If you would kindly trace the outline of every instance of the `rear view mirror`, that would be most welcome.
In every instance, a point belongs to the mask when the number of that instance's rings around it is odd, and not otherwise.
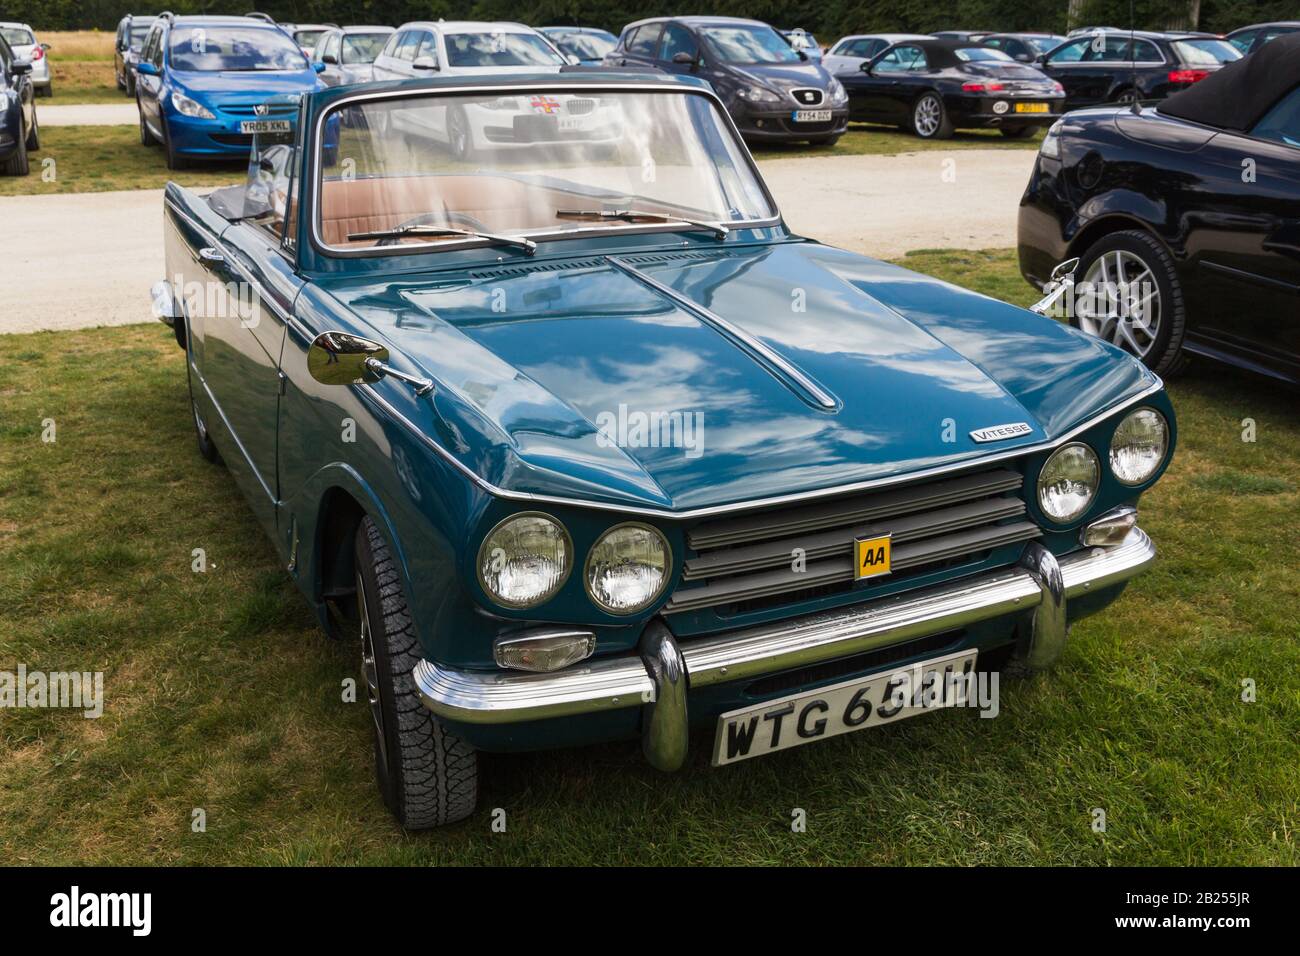
[[[334,54],[330,53],[326,53],[321,56],[322,63],[338,65],[338,57]]]
[[[696,61],[696,57],[687,52],[682,51],[674,54],[672,58],[673,63],[681,65],[693,65]]]
[[[872,66],[869,61],[864,61],[860,66],[861,72],[869,76],[873,74]]]
[[[32,65],[30,61],[26,60],[19,60],[15,59],[12,64],[11,71],[14,76],[26,75],[32,71]]]
[[[135,68],[137,73],[150,76],[158,76],[158,70],[152,63],[141,60],[137,63]]]
[[[39,44],[43,51],[48,52],[51,48],[51,44],[42,42],[44,43]]]
[[[378,382],[382,376],[367,366],[367,361],[373,359],[382,363],[389,358],[388,350],[382,346],[369,340],[338,331],[321,333],[310,346],[307,357],[308,370],[313,379],[324,385],[346,385]]]

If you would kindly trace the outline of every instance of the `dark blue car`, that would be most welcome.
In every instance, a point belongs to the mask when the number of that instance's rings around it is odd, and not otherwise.
[[[39,149],[39,133],[34,100],[34,91],[30,80],[31,66],[29,62],[17,58],[4,38],[0,35],[0,173],[7,175],[26,175],[29,170],[28,151]]]
[[[184,16],[165,14],[159,17],[144,44],[136,70],[141,143],[148,145],[160,142],[166,151],[169,169],[182,168],[188,158],[246,157],[255,131],[267,131],[287,122],[296,110],[291,96],[323,88],[315,68],[294,41],[278,25],[250,17]]]

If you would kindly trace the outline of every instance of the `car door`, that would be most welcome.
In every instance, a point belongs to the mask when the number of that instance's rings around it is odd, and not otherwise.
[[[319,75],[323,83],[328,86],[338,86],[343,84],[344,80],[340,67],[342,33],[336,32],[329,32],[321,40],[313,53],[313,60],[323,64],[324,68]]]
[[[642,26],[629,36],[627,46],[621,59],[621,65],[636,67],[652,67],[656,65],[656,58],[664,26],[663,22],[653,22]]]
[[[698,70],[699,45],[694,33],[681,23],[668,23],[663,30],[659,52],[657,56],[659,68],[669,72],[684,75],[690,75]],[[679,53],[690,57],[690,61],[685,63],[674,62]]]
[[[1088,35],[1066,44],[1051,53],[1043,64],[1044,72],[1064,87],[1067,99],[1066,105],[1069,110],[1102,102],[1109,89],[1114,63],[1109,64],[1105,61],[1107,38],[1101,35]]]
[[[124,20],[119,23],[115,38],[114,53],[114,64],[115,74],[118,82],[124,84],[126,80],[125,63],[125,51],[128,44],[130,35],[128,25],[130,21]]]
[[[919,46],[908,43],[901,43],[889,48],[869,63],[867,69],[839,77],[850,96],[850,115],[852,119],[901,124],[907,122],[912,96],[908,92],[915,84],[920,72],[928,69],[924,52]]]
[[[395,34],[381,59],[382,65],[377,60],[376,79],[408,79],[414,72],[412,66],[415,49],[418,45],[420,34],[424,31],[414,30],[406,30]]]
[[[1192,333],[1221,348],[1298,381],[1300,375],[1300,88],[1287,93],[1247,136],[1220,132],[1201,152],[1198,166],[1207,172],[1202,195],[1211,197],[1212,207],[1193,218],[1186,247],[1200,288],[1191,310]]]
[[[163,133],[161,109],[161,98],[163,94],[163,79],[164,50],[167,34],[164,26],[161,22],[152,28],[142,48],[140,62],[150,64],[154,67],[155,76],[137,71],[136,87],[139,107],[146,123],[157,138],[162,139]]]

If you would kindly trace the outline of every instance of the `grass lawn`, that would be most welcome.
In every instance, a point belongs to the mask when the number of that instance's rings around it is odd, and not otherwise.
[[[40,128],[41,149],[30,154],[31,173],[25,177],[0,177],[0,196],[162,188],[169,179],[188,186],[219,186],[243,181],[247,175],[246,162],[206,162],[193,164],[185,170],[173,171],[167,169],[164,152],[160,146],[146,147],[141,144],[137,126],[68,126]],[[54,158],[53,179],[47,180],[43,160]]]
[[[54,97],[47,99],[40,99],[37,104],[39,114],[40,107],[52,105],[95,104],[129,104],[133,102],[116,86],[113,60],[77,60],[61,59],[51,53]]]
[[[0,669],[104,670],[107,710],[97,721],[67,711],[14,710],[0,716],[0,857],[11,863],[908,863],[1171,864],[1300,863],[1300,551],[1294,525],[1300,509],[1300,427],[1294,398],[1259,380],[1203,366],[1171,385],[1182,428],[1178,457],[1164,480],[1143,499],[1143,519],[1162,555],[1109,611],[1076,627],[1063,660],[1051,675],[1003,684],[1000,717],[983,721],[974,711],[944,712],[720,770],[708,768],[708,736],[695,737],[686,770],[668,777],[645,767],[637,743],[483,760],[480,810],[468,821],[443,831],[407,836],[392,823],[373,788],[366,705],[341,702],[341,682],[357,675],[355,646],[334,643],[320,634],[225,470],[202,462],[193,446],[182,355],[161,325],[2,337],[8,360],[0,365]],[[909,255],[906,264],[1023,303],[1033,298],[1008,252],[939,252]],[[807,811],[807,833],[791,833],[792,808]],[[206,549],[209,572],[190,571],[194,548]],[[505,808],[508,832],[492,833],[492,810]],[[1239,700],[1245,677],[1257,682],[1257,703]],[[207,832],[191,832],[193,809],[206,811]],[[1106,810],[1106,833],[1093,832],[1091,810]],[[1240,440],[1246,417],[1256,420],[1257,442]],[[42,420],[55,421],[57,442],[42,443]]]

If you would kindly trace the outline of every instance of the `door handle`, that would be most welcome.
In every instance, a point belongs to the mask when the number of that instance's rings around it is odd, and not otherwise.
[[[212,247],[205,247],[200,249],[198,254],[201,261],[212,265],[220,265],[225,263],[225,257],[221,252]]]

